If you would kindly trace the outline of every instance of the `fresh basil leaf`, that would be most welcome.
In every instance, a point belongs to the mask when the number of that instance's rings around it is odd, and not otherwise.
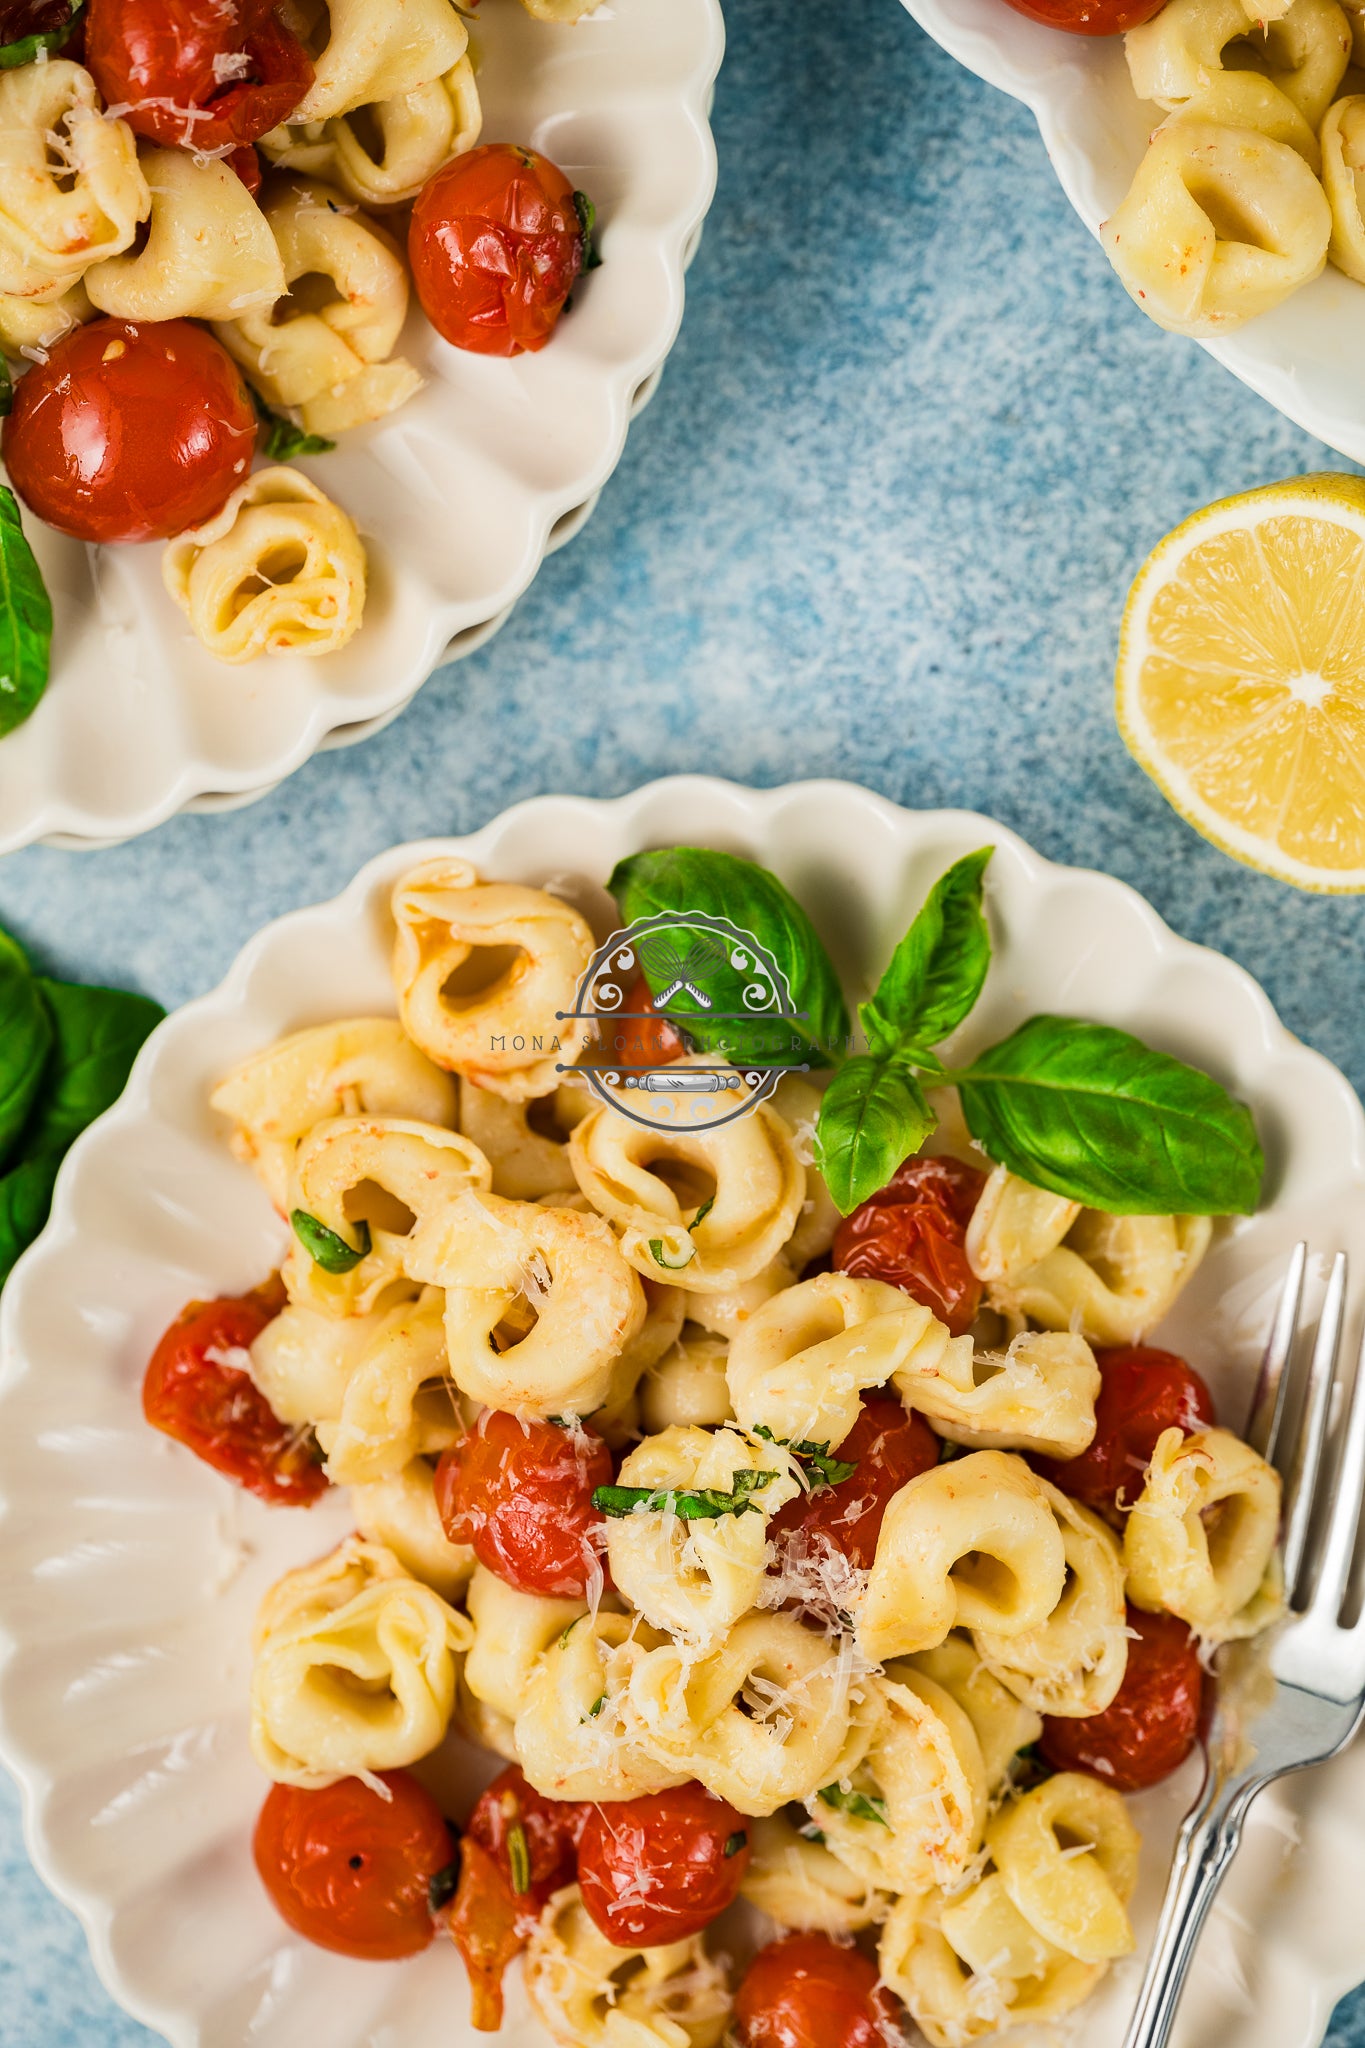
[[[805,1014],[774,1029],[773,1019],[748,1021],[743,1014],[744,972],[732,967],[707,984],[715,1012],[739,1012],[739,1016],[710,1018],[701,1006],[676,1017],[702,1051],[723,1052],[743,1065],[761,1052],[767,1066],[805,1062],[819,1067],[836,1063],[850,1038],[850,1022],[835,970],[806,913],[774,875],[758,865],[726,853],[682,846],[639,853],[619,862],[608,883],[628,924],[662,913],[701,913],[725,918],[754,938],[786,980],[794,1009]],[[665,986],[645,968],[653,995]]]
[[[990,1158],[1025,1180],[1091,1207],[1118,1214],[1251,1214],[1258,1205],[1265,1164],[1253,1116],[1211,1077],[1113,1027],[1043,1014],[1029,1020],[1009,1037],[978,1055],[967,1069],[953,1074],[968,1129]]]
[[[748,1835],[746,1830],[741,1829],[731,1834],[726,1840],[724,1847],[724,1856],[727,1860],[738,1854],[748,1845]]]
[[[818,1444],[805,1441],[792,1442],[776,1438],[766,1425],[757,1425],[753,1432],[758,1438],[788,1447],[803,1468],[802,1475],[808,1492],[816,1492],[827,1486],[837,1485],[852,1477],[857,1472],[857,1461],[840,1460],[831,1456],[829,1441]]]
[[[717,1519],[728,1514],[741,1515],[747,1512],[761,1512],[760,1504],[749,1496],[767,1487],[779,1475],[772,1471],[739,1471],[732,1474],[732,1489],[730,1494],[714,1488],[699,1489],[647,1488],[612,1485],[599,1486],[592,1494],[593,1505],[602,1513],[614,1518],[624,1518],[638,1511],[673,1513],[683,1520]]]
[[[709,1214],[714,1207],[716,1198],[714,1194],[709,1197],[699,1206],[688,1227],[689,1232],[695,1229]]]
[[[434,1874],[428,1881],[428,1898],[429,1910],[433,1916],[442,1910],[454,1897],[458,1888],[460,1864],[457,1859]]]
[[[681,1271],[690,1265],[696,1257],[696,1247],[689,1244],[681,1257],[675,1258],[668,1256],[668,1248],[662,1238],[650,1238],[648,1242],[648,1248],[656,1264],[666,1271]]]
[[[8,1158],[25,1125],[42,1081],[54,1034],[51,1018],[23,949],[7,934],[0,930],[0,1161]]]
[[[289,419],[271,408],[253,389],[251,394],[258,418],[264,430],[263,453],[274,462],[288,462],[297,457],[317,455],[335,450],[335,440],[309,433]]]
[[[836,1783],[820,1789],[818,1796],[821,1802],[836,1810],[846,1812],[851,1818],[874,1822],[890,1828],[885,1801],[853,1790],[845,1791]]]
[[[528,1843],[524,1827],[519,1820],[509,1827],[506,1838],[512,1890],[516,1896],[526,1896],[531,1891],[531,1869]]]
[[[371,1248],[371,1236],[368,1223],[362,1220],[355,1226],[357,1243],[354,1247],[312,1215],[300,1209],[291,1212],[290,1222],[295,1235],[313,1260],[323,1271],[333,1275],[342,1275],[351,1271],[367,1256]]]
[[[816,1129],[817,1164],[836,1206],[845,1216],[884,1185],[904,1160],[918,1150],[935,1125],[936,1117],[910,1067],[895,1056],[883,1058],[868,1054],[849,1059],[837,1072],[822,1099]]]
[[[991,960],[990,938],[981,905],[984,874],[994,849],[986,846],[960,859],[940,877],[897,947],[871,1001],[860,1008],[860,1020],[873,1053],[912,1048],[926,1052],[946,1038],[966,1019],[981,992]]]
[[[575,191],[572,196],[574,205],[581,227],[583,242],[583,256],[580,270],[585,273],[600,267],[603,261],[596,234],[596,208],[590,198],[581,191]]]
[[[53,618],[51,605],[35,556],[24,533],[17,502],[11,490],[0,485],[0,738],[15,729],[30,716],[46,689],[49,676]]]
[[[606,1692],[600,1694],[588,1711],[587,1715],[583,1719],[588,1720],[597,1718],[601,1713],[606,1703]]]
[[[57,1174],[65,1148],[51,1147],[29,1154],[0,1177],[0,1287],[4,1284],[22,1252],[37,1238],[48,1217]]]
[[[139,1049],[166,1013],[159,1004],[143,996],[122,990],[64,982],[43,977],[37,982],[55,1025],[55,1043],[37,1116],[25,1134],[25,1146],[58,1143],[64,1147],[119,1098]]]
[[[70,39],[85,0],[10,0],[0,10],[0,69],[13,69],[32,63],[42,54],[56,52]]]

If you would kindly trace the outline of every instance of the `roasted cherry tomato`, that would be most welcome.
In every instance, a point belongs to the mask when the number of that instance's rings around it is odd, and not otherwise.
[[[887,1507],[894,1494],[912,1479],[938,1464],[941,1442],[920,1416],[907,1413],[895,1399],[873,1397],[865,1400],[853,1430],[833,1454],[842,1462],[855,1462],[857,1469],[849,1478],[831,1485],[820,1484],[814,1467],[808,1472],[817,1489],[788,1502],[771,1520],[770,1533],[795,1530],[821,1532],[858,1567],[870,1570]]]
[[[300,42],[283,27],[270,0],[89,0],[85,60],[107,104],[116,104],[135,132],[168,146],[207,151],[248,144],[288,119],[313,84],[314,66]]]
[[[585,236],[572,185],[552,162],[530,149],[493,143],[458,156],[433,175],[414,204],[409,239],[409,255],[417,293],[428,318],[446,340],[466,350],[500,356],[537,351],[546,345],[585,262]]]
[[[985,1174],[965,1162],[947,1156],[940,1158],[914,1157],[905,1161],[888,1184],[851,1213],[838,1227],[833,1244],[833,1268],[859,1277],[879,1279],[902,1288],[934,1312],[958,1336],[970,1329],[980,1305],[981,1287],[968,1262],[964,1246],[966,1229],[985,1181]]]
[[[614,1470],[609,1449],[595,1431],[582,1425],[573,1431],[544,1421],[524,1421],[497,1410],[485,1410],[471,1429],[442,1455],[435,1476],[435,1503],[450,1541],[472,1546],[481,1563],[520,1591],[564,1598],[584,1595],[601,1560],[591,1532],[602,1520],[591,1501],[594,1488],[611,1482]]]
[[[450,1921],[451,1935],[466,1964],[471,1986],[472,2022],[476,2030],[497,2032],[503,2018],[502,1978],[508,1964],[524,1946],[550,1894],[573,1880],[577,1846],[589,1809],[579,1804],[549,1800],[532,1788],[519,1768],[513,1765],[498,1775],[477,1802],[462,1843],[459,1885]]]
[[[1167,0],[1006,0],[1013,9],[1033,20],[1077,34],[1092,36],[1108,36],[1125,32],[1153,18],[1165,4]]]
[[[1102,1385],[1096,1403],[1096,1433],[1088,1450],[1071,1460],[1033,1459],[1035,1467],[1067,1494],[1109,1515],[1132,1505],[1143,1486],[1144,1474],[1161,1431],[1174,1425],[1187,1432],[1211,1425],[1216,1419],[1213,1401],[1205,1382],[1182,1358],[1163,1350],[1142,1346],[1097,1350]]]
[[[446,1886],[432,1884],[449,1872],[456,1852],[450,1830],[432,1796],[408,1773],[400,1770],[379,1773],[391,1796],[387,1800],[360,1779],[346,1778],[318,1791],[277,1784],[269,1791],[258,1820],[253,1845],[257,1870],[278,1912],[292,1929],[323,1948],[365,1960],[391,1960],[415,1955],[429,1944],[435,1931],[434,1904]]]
[[[688,1049],[684,1037],[667,1018],[655,1014],[648,982],[642,973],[626,992],[619,1021],[604,1015],[598,1052],[601,1063],[618,1063],[630,1068],[652,1068],[665,1065],[684,1055]]]
[[[578,1850],[578,1878],[586,1910],[606,1939],[621,1948],[646,1948],[689,1939],[701,1931],[735,1900],[750,1859],[746,1821],[734,1807],[694,1782],[630,1800],[590,1806]]]
[[[284,1291],[276,1284],[246,1296],[191,1303],[159,1341],[144,1377],[143,1406],[146,1421],[195,1452],[202,1460],[269,1503],[308,1506],[329,1486],[310,1439],[278,1419],[246,1370],[247,1348],[284,1305]]]
[[[184,320],[139,324],[104,318],[76,328],[53,345],[46,361],[31,368],[16,384],[12,411],[4,423],[3,452],[10,484],[44,522],[78,539],[107,543],[169,537],[212,516],[250,469],[258,422],[241,374],[221,345],[208,332]]]
[[[48,54],[73,55],[68,43],[80,26],[80,17],[73,23],[73,9],[81,0],[0,0],[0,48],[18,43],[35,36],[57,38],[65,29],[68,35],[59,43],[55,41],[47,46]]]
[[[263,180],[263,169],[258,151],[252,145],[242,145],[232,151],[225,161],[253,197],[259,194]]]
[[[1150,1788],[1178,1768],[1193,1749],[1199,1730],[1205,1677],[1194,1638],[1184,1622],[1167,1613],[1149,1613],[1130,1605],[1126,1611],[1130,1635],[1126,1673],[1116,1698],[1102,1713],[1079,1719],[1046,1716],[1040,1746],[1047,1761],[1057,1770],[1088,1772],[1124,1793]]]
[[[739,1986],[735,2009],[738,2048],[881,2048],[899,2036],[899,2015],[895,2000],[878,1982],[876,1966],[855,1948],[840,1946],[823,1933],[797,1933],[761,1949]]]

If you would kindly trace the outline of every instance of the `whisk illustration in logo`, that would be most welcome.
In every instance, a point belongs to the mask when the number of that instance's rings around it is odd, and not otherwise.
[[[714,1129],[745,1114],[772,1093],[784,1072],[805,1070],[805,1041],[789,1027],[804,1018],[780,969],[752,934],[724,918],[703,913],[666,912],[618,931],[596,951],[580,984],[572,1017],[593,1019],[596,1037],[575,1068],[605,1102],[640,1124],[663,1129]],[[680,1055],[673,1040],[661,1047],[661,1036],[670,1031],[682,1044]]]

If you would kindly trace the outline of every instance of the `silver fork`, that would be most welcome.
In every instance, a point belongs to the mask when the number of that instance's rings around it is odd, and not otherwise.
[[[1265,1786],[1288,1773],[1328,1760],[1349,1744],[1365,1713],[1365,1616],[1344,1628],[1340,1619],[1352,1572],[1365,1480],[1365,1343],[1355,1372],[1349,1408],[1334,1461],[1324,1458],[1346,1303],[1347,1263],[1344,1252],[1334,1259],[1306,1379],[1295,1441],[1287,1444],[1283,1424],[1290,1363],[1299,1327],[1307,1249],[1301,1242],[1293,1254],[1259,1376],[1245,1438],[1280,1470],[1285,1485],[1282,1542],[1287,1619],[1257,1648],[1276,1683],[1268,1701],[1251,1719],[1240,1719],[1225,1699],[1216,1704],[1205,1735],[1205,1778],[1200,1794],[1183,1824],[1153,1946],[1124,2048],[1166,2048],[1183,1986],[1208,1912],[1239,1844],[1248,1809]]]

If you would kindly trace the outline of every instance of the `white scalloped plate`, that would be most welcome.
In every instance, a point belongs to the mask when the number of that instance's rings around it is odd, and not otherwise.
[[[1006,829],[964,812],[909,813],[847,784],[815,783],[759,793],[704,778],[674,778],[612,802],[550,797],[519,805],[470,838],[397,849],[369,864],[340,898],[272,923],[247,946],[221,988],[171,1017],[148,1042],[122,1101],[80,1140],[62,1169],[51,1225],[16,1270],[0,1305],[0,1477],[6,1569],[0,1581],[0,1753],[23,1787],[29,1848],[43,1878],[82,1918],[101,1977],[121,2004],[182,2048],[473,2048],[460,1963],[444,1942],[410,1965],[353,1964],[297,1943],[272,1916],[249,1863],[249,1830],[264,1788],[247,1752],[248,1637],[255,1601],[279,1572],[324,1550],[345,1523],[344,1501],[304,1514],[263,1508],[143,1425],[138,1387],[153,1342],[186,1300],[255,1283],[280,1252],[281,1227],[251,1174],[231,1160],[205,1104],[210,1083],[238,1057],[299,1026],[346,1013],[390,1011],[387,895],[411,861],[458,850],[491,875],[555,885],[600,922],[609,909],[600,888],[618,857],[647,845],[685,841],[726,847],[770,864],[809,908],[855,996],[877,972],[933,877],[969,847],[995,842],[989,905],[997,958],[969,1038],[1000,1034],[1035,1008],[1113,1020],[1210,1069],[1256,1108],[1270,1161],[1269,1205],[1225,1229],[1162,1334],[1208,1372],[1229,1420],[1240,1420],[1268,1312],[1290,1244],[1302,1234],[1323,1252],[1365,1236],[1365,1113],[1339,1073],[1288,1035],[1251,977],[1222,956],[1176,938],[1139,896],[1114,879],[1048,864]],[[1358,1905],[1365,1887],[1365,1747],[1264,1797],[1199,1959],[1177,2040],[1190,2048],[1314,2048],[1336,1999],[1363,1969]],[[1137,1912],[1141,1939],[1148,1932],[1190,1766],[1176,1786],[1137,1802],[1147,1840]],[[1117,2048],[1135,1983],[1127,1964],[1084,2017],[1086,2048]],[[509,2007],[508,2048],[546,2048],[516,1986]]]
[[[902,0],[909,13],[936,42],[978,76],[1025,103],[1034,114],[1050,159],[1069,200],[1093,235],[1125,196],[1159,113],[1136,99],[1128,76],[1122,38],[1086,38],[1046,27],[1018,14],[1002,0]],[[1361,287],[1330,266],[1323,275],[1278,307],[1224,338],[1201,344],[1222,364],[1292,421],[1355,461],[1365,461],[1365,384],[1359,375],[1359,339],[1365,306]],[[1098,250],[1092,261],[1108,261]]]
[[[619,459],[633,411],[649,394],[682,320],[684,273],[715,186],[715,157],[707,116],[724,40],[719,0],[609,0],[575,27],[538,23],[514,0],[484,0],[475,35],[486,140],[523,140],[549,153],[598,204],[604,256],[544,352],[505,362],[448,347],[414,309],[398,350],[421,368],[428,384],[398,415],[347,436],[335,453],[301,465],[358,520],[370,558],[370,591],[364,626],[346,650],[323,659],[273,658],[235,669],[212,660],[161,587],[160,545],[90,549],[27,520],[56,611],[52,683],[32,719],[0,743],[0,854],[44,837],[78,849],[130,838],[188,806],[220,808],[265,792],[324,745],[353,743],[398,713],[437,665],[480,646],[531,581],[555,540],[577,529]]]

